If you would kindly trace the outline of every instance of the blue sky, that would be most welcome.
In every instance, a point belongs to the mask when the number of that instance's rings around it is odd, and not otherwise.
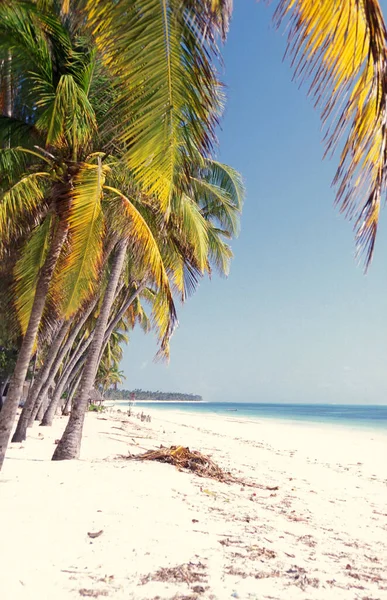
[[[127,378],[122,387],[199,393],[208,401],[311,402],[387,404],[387,231],[383,212],[373,264],[366,277],[355,261],[352,225],[333,207],[334,191],[330,188],[338,158],[322,162],[323,150],[319,117],[303,89],[292,83],[290,65],[282,60],[286,44],[283,32],[275,31],[271,24],[271,10],[253,0],[237,1],[228,41],[224,49],[225,67],[223,79],[227,85],[228,101],[220,137],[219,158],[242,171],[247,190],[240,237],[233,245],[235,255],[229,278],[203,282],[197,292],[179,312],[180,326],[173,338],[170,366],[152,363],[156,348],[155,337],[134,331],[121,366]]]

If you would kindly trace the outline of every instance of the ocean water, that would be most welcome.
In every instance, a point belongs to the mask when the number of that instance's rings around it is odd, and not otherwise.
[[[264,418],[288,421],[334,424],[352,427],[374,428],[387,430],[387,406],[366,405],[298,404],[250,403],[236,403],[176,402],[172,403],[150,402],[135,402],[135,410],[140,408],[145,411],[146,407],[166,412],[174,410],[200,414],[210,414],[235,418],[264,419]],[[120,406],[126,406],[130,403],[118,402]]]

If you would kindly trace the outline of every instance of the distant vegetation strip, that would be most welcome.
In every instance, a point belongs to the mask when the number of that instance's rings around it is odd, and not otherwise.
[[[200,395],[170,392],[150,391],[139,389],[133,390],[108,390],[105,394],[105,399],[122,400],[138,400],[173,401],[203,401],[203,399]]]

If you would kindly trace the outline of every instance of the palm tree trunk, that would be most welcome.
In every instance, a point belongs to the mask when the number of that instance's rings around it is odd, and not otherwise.
[[[62,248],[67,235],[68,225],[64,222],[60,221],[54,234],[46,260],[40,274],[36,289],[34,300],[28,325],[18,356],[14,372],[10,382],[6,401],[0,415],[0,470],[1,470],[10,438],[16,415],[18,406],[31,357],[44,308],[50,282]]]
[[[9,376],[6,377],[6,378],[2,383],[0,387],[0,412],[3,406],[3,398],[4,392],[9,381]]]
[[[44,413],[41,421],[40,426],[52,426],[52,425],[56,411],[59,399],[53,395],[53,396],[48,404]]]
[[[36,372],[37,368],[38,354],[38,350],[35,354],[34,360],[33,363],[32,375],[30,385],[30,390],[33,386],[35,381]],[[27,398],[28,400],[28,397]]]
[[[8,50],[6,66],[5,67],[6,72],[5,79],[5,115],[8,117],[12,117],[12,56],[10,50]]]
[[[51,426],[54,418],[56,409],[59,403],[63,393],[66,387],[72,380],[79,371],[79,369],[83,366],[85,358],[81,358],[79,362],[77,363],[71,368],[63,373],[58,383],[55,388],[52,398],[46,412],[48,412],[47,417],[44,414],[41,425],[45,426],[47,425]]]
[[[86,340],[82,337],[78,344],[76,348],[70,356],[67,363],[64,368],[58,381],[56,385],[55,384],[54,394],[58,394],[60,390],[60,396],[64,389],[67,384],[69,376],[71,375],[74,369],[82,358],[83,355],[85,355],[88,348],[91,343],[94,332],[91,332],[89,336]]]
[[[12,117],[12,55],[10,50],[8,50],[6,62],[5,67],[5,91],[4,113],[6,117]],[[11,148],[11,138],[9,133],[6,143],[6,148]]]
[[[114,330],[130,306],[142,291],[145,286],[145,282],[141,282],[136,290],[130,296],[126,298],[124,302],[114,318],[113,317],[107,327],[104,338],[104,341],[101,349],[100,358],[101,359],[107,344]]]
[[[82,375],[82,369],[79,374],[76,378],[75,381],[71,386],[68,397],[62,411],[62,415],[64,416],[68,416],[70,414],[72,401],[79,385]]]
[[[85,360],[85,358],[82,358],[61,382],[58,387],[55,391],[45,411],[41,422],[41,426],[52,426],[53,422],[59,403],[61,399],[62,395],[66,388],[70,388],[77,377],[78,384],[79,382]]]
[[[86,360],[78,390],[65,431],[53,455],[53,460],[65,460],[79,457],[85,413],[87,409],[90,389],[92,388],[99,364],[99,358],[109,317],[110,311],[114,301],[117,287],[124,263],[126,254],[127,242],[122,239],[117,245],[113,261],[108,284],[103,301],[94,332],[93,338],[88,351]]]
[[[61,376],[61,379],[68,376],[72,371],[74,367],[82,356],[85,354],[92,341],[93,336],[95,331],[92,331],[87,339],[84,339],[84,334],[78,343],[76,347],[70,356]]]
[[[55,387],[53,396],[46,410],[41,423],[42,426],[52,426],[53,420],[60,400],[65,389],[74,379],[79,373],[76,385],[78,388],[79,381],[86,358],[86,352],[93,339],[94,331],[92,331],[86,341],[82,337],[79,342]],[[97,298],[92,304],[88,312],[86,317],[83,321],[82,326],[90,315],[97,302]],[[112,327],[113,319],[108,322],[107,332]],[[105,332],[104,343],[104,348],[109,339]],[[109,338],[116,324],[114,319],[114,325],[109,334]],[[65,411],[61,414],[64,414],[69,404],[67,400]],[[55,374],[50,379],[52,385]],[[141,288],[138,293],[144,288],[142,283]],[[116,286],[121,290],[123,286]],[[132,296],[131,301],[137,296]],[[45,386],[42,391],[46,391]],[[37,406],[34,413],[38,410]],[[32,417],[36,416],[33,412]],[[29,424],[32,425],[33,421]],[[78,331],[80,331],[81,326]]]
[[[37,389],[33,399],[33,405],[29,416],[28,427],[31,427],[38,414],[40,402],[39,401],[39,394],[43,397],[47,395],[49,388],[53,386],[55,378],[67,354],[71,348],[77,336],[86,322],[94,308],[97,302],[97,297],[90,304],[86,311],[74,326],[65,343],[55,356],[55,352],[52,352],[54,359],[50,365],[48,374],[40,387]]]
[[[26,439],[27,429],[32,411],[33,411],[35,403],[41,389],[47,378],[60,348],[67,334],[70,324],[69,322],[64,322],[59,328],[51,346],[50,347],[46,359],[39,372],[29,393],[18,422],[17,427],[11,441],[14,442],[22,442]]]
[[[42,420],[48,406],[50,402],[50,399],[47,393],[42,399],[37,412],[36,415],[35,420],[39,421]]]
[[[39,392],[35,399],[33,407],[32,407],[27,426],[28,428],[32,427],[36,418],[43,401],[47,396],[50,386],[47,381],[46,381]]]
[[[92,332],[87,340],[81,339],[73,355],[65,369],[58,383],[55,388],[53,397],[49,404],[41,424],[43,426],[51,426],[54,418],[57,406],[66,387],[75,377],[79,371],[83,368],[86,358],[85,354],[93,338],[94,332]],[[145,284],[141,284],[138,289],[127,299],[117,315],[109,321],[104,337],[103,345],[98,363],[99,364],[104,349],[109,340],[111,334],[124,313],[137,296],[144,288]],[[66,409],[69,403],[66,402]],[[78,380],[77,387],[79,382]]]

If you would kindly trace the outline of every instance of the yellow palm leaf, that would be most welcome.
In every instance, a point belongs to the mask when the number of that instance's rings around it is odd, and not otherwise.
[[[377,0],[280,0],[275,17],[278,24],[284,19],[289,21],[289,51],[292,56],[296,77],[311,81],[310,92],[322,109],[322,116],[326,129],[326,139],[327,152],[334,151],[341,137],[346,136],[334,182],[338,187],[336,200],[343,212],[350,218],[354,218],[358,251],[365,252],[366,268],[372,259],[382,194],[386,189],[387,166],[386,131],[387,107],[387,32]]]
[[[22,333],[24,336],[29,322],[35,294],[36,287],[40,271],[44,264],[46,258],[50,240],[50,236],[53,222],[53,217],[49,214],[43,222],[32,233],[29,239],[22,249],[21,255],[15,266],[14,272],[15,280],[15,302],[17,315]]]
[[[68,318],[77,311],[81,304],[94,293],[99,279],[99,273],[102,257],[102,247],[104,228],[104,221],[101,203],[102,194],[106,171],[99,160],[97,165],[83,163],[75,178],[69,217],[69,231],[70,249],[62,271],[58,277],[57,285],[61,288],[63,296],[63,317]]]
[[[119,190],[113,187],[105,185],[104,189],[118,197],[120,203],[117,207],[116,214],[117,220],[114,225],[115,231],[128,239],[129,249],[134,261],[144,267],[147,271],[149,278],[157,287],[157,297],[153,304],[153,318],[159,332],[160,350],[160,356],[168,358],[169,354],[169,340],[177,323],[177,319],[167,272],[165,268],[158,244],[150,228],[142,215],[130,200]]]
[[[23,233],[26,219],[32,219],[38,215],[43,206],[46,188],[46,182],[50,177],[49,173],[41,172],[36,173],[27,174],[22,177],[12,186],[0,195],[0,247],[19,235]]]

